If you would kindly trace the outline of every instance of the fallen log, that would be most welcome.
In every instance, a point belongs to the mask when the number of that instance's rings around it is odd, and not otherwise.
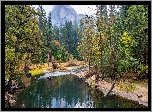
[[[107,93],[107,94],[104,95],[105,98],[108,94],[109,96],[109,94],[112,90],[114,87],[115,83],[113,82],[112,81],[112,86],[111,87]]]

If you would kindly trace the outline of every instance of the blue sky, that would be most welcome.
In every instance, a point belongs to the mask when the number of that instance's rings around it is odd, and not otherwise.
[[[91,14],[91,15],[95,12],[96,6],[97,5],[69,5],[74,8],[78,14]],[[46,12],[47,17],[50,10],[51,12],[52,10],[54,5],[42,5],[42,6]],[[38,5],[32,5],[32,7],[38,8]],[[90,8],[92,9],[94,10],[90,10]],[[89,7],[89,8],[88,9],[88,7]]]

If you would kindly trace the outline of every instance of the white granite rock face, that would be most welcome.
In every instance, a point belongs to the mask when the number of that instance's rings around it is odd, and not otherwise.
[[[57,26],[64,25],[66,21],[68,21],[66,22],[72,21],[73,25],[76,20],[77,25],[78,24],[80,24],[80,19],[81,19],[85,16],[82,14],[77,14],[77,13],[74,8],[73,8],[69,5],[54,5],[54,7],[52,11],[51,12],[52,24]]]

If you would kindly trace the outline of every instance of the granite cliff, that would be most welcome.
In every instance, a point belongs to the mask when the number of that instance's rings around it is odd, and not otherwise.
[[[52,24],[55,25],[59,26],[60,24],[64,25],[66,21],[72,21],[72,23],[77,22],[77,24],[81,23],[79,21],[85,16],[82,14],[77,14],[77,13],[74,8],[73,8],[69,5],[54,5],[54,7],[52,11],[51,12]]]

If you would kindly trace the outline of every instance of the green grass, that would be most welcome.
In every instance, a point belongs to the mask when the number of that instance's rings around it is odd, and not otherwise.
[[[44,73],[43,70],[48,70],[52,69],[52,67],[48,67],[47,63],[43,63],[45,64],[41,67],[43,68],[38,68],[30,70],[29,73],[31,73],[32,76],[34,76]],[[68,64],[68,62],[63,62],[65,63],[61,63],[59,64],[59,68],[63,68],[67,66]],[[77,60],[73,60],[75,61],[76,64],[77,62]],[[31,68],[33,68],[32,65]],[[81,64],[80,66],[82,66]]]
[[[28,72],[31,73],[32,76],[35,76],[43,73],[43,69],[38,68],[34,69],[33,69]]]
[[[95,85],[96,84],[95,81],[92,81],[89,85],[89,87],[91,87]]]
[[[129,92],[136,90],[137,90],[137,88],[134,84],[126,83],[128,84],[124,83],[119,83],[118,86],[119,89],[124,91]]]

